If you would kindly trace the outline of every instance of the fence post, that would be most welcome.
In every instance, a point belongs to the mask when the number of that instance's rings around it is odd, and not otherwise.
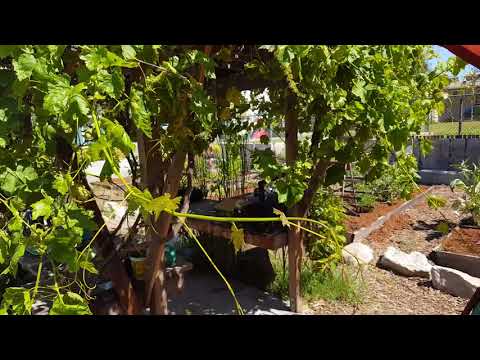
[[[462,131],[463,113],[463,97],[460,97],[460,114],[458,130],[458,135],[461,135]]]

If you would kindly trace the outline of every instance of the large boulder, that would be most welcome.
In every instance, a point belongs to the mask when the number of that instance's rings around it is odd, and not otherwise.
[[[420,277],[429,278],[432,266],[424,254],[417,252],[406,253],[400,250],[390,246],[381,258],[379,264],[384,268],[391,270],[397,274],[409,277]]]
[[[362,265],[370,263],[374,258],[374,253],[372,249],[368,246],[364,244],[357,242],[353,242],[346,246],[342,250],[342,255],[343,259],[347,264],[358,265]]]
[[[455,269],[438,266],[433,266],[431,273],[432,279],[432,284],[434,288],[443,291],[452,295],[468,299],[472,297],[476,289],[480,287],[480,278],[473,277],[465,273]]]

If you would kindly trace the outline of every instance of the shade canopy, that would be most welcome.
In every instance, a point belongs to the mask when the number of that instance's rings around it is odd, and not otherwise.
[[[463,60],[479,69],[480,69],[480,45],[442,45],[444,47]]]

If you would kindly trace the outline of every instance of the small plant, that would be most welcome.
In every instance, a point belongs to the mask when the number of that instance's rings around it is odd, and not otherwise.
[[[357,201],[357,207],[359,211],[363,212],[367,212],[371,210],[374,206],[377,200],[376,196],[372,194],[365,192],[360,195]]]
[[[363,284],[360,277],[352,273],[350,269],[332,266],[320,271],[314,266],[314,263],[307,259],[302,264],[300,285],[302,296],[308,301],[314,301],[319,299],[323,299],[333,301],[340,301],[354,305],[361,303],[362,297]],[[274,281],[270,286],[270,291],[283,299],[288,299],[288,274],[286,270],[284,271],[282,262],[280,258],[272,256],[272,264],[277,275]]]
[[[457,178],[451,182],[450,186],[453,192],[457,188],[461,188],[465,193],[461,196],[460,196],[453,202],[452,207],[463,213],[471,215],[476,226],[480,225],[480,168],[475,163],[469,166],[464,162],[458,166],[464,180]]]

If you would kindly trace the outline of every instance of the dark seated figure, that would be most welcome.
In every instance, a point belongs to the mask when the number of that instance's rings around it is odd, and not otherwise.
[[[254,218],[271,217],[278,217],[273,213],[274,208],[282,211],[286,210],[284,205],[278,203],[278,197],[276,192],[272,188],[266,189],[266,182],[263,180],[258,183],[258,187],[254,191],[253,198],[246,204],[239,209],[235,209],[235,215],[241,217],[250,217]],[[247,231],[259,233],[266,233],[273,232],[281,229],[281,224],[277,222],[266,222],[264,223],[245,223],[244,227],[245,227]]]

